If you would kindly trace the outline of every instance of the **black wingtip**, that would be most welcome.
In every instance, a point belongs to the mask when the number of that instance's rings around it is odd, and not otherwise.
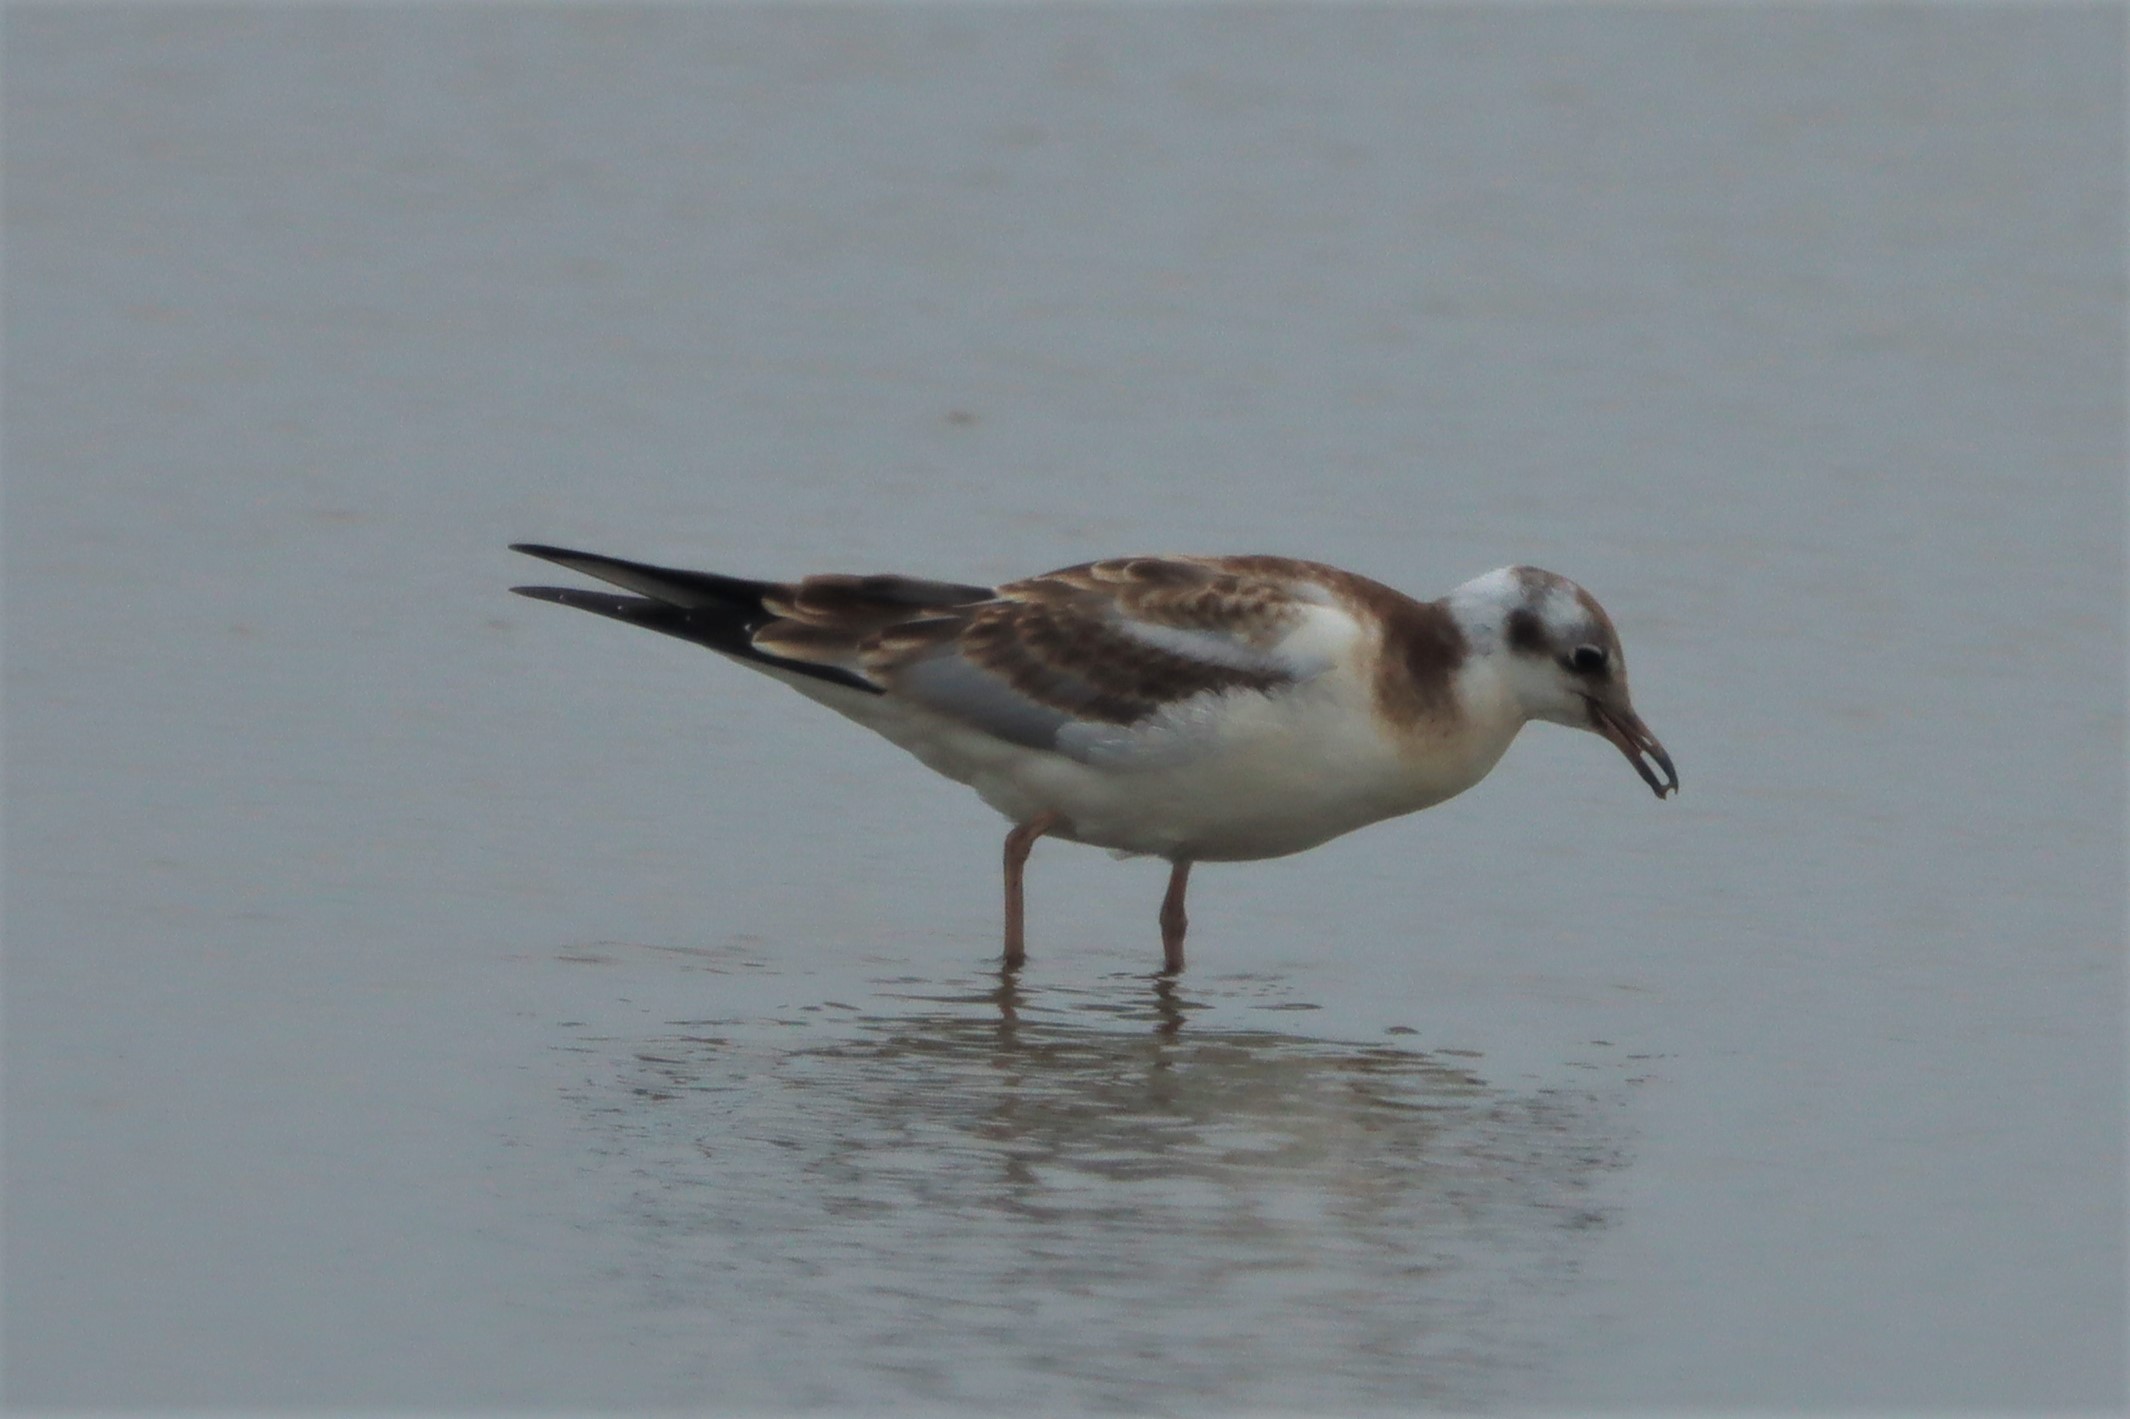
[[[559,562],[567,558],[586,555],[571,550],[550,545],[525,542],[509,544],[507,550],[550,561]]]
[[[664,567],[538,543],[516,543],[511,549],[564,567],[640,595],[688,609],[717,609],[751,618],[761,615],[763,596],[774,584],[717,574]]]

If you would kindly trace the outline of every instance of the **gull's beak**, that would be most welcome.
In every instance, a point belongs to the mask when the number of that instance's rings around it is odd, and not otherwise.
[[[1660,799],[1678,790],[1678,778],[1671,759],[1655,736],[1628,705],[1609,706],[1586,694],[1592,728],[1618,748]],[[1644,757],[1645,753],[1664,772],[1662,780]]]

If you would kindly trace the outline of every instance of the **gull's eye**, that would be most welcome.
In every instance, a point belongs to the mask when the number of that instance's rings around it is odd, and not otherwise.
[[[1569,656],[1569,666],[1575,672],[1585,674],[1597,674],[1606,668],[1608,657],[1603,647],[1592,644],[1584,644],[1575,648]]]

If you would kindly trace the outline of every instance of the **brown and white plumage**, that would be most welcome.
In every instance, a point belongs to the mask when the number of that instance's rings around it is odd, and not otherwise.
[[[817,576],[782,584],[660,568],[562,549],[521,544],[521,550],[628,590],[634,596],[542,586],[516,589],[703,644],[770,674],[907,749],[932,768],[971,787],[1017,826],[1007,839],[1007,961],[1020,959],[1020,866],[1035,838],[1046,834],[1171,861],[1175,869],[1161,918],[1168,967],[1182,967],[1184,878],[1192,861],[1265,858],[1300,851],[1365,824],[1439,803],[1482,779],[1528,719],[1549,718],[1608,737],[1661,797],[1678,786],[1669,758],[1631,708],[1617,636],[1602,608],[1572,581],[1528,567],[1488,573],[1436,602],[1420,602],[1364,577],[1317,563],[1265,556],[1123,558],[1074,566],[993,588],[896,576]]]

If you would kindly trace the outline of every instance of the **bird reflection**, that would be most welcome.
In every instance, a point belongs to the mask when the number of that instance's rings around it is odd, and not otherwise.
[[[1487,1376],[1523,1365],[1504,1308],[1566,1274],[1602,1213],[1586,1197],[1592,1176],[1621,1155],[1595,1096],[1508,1092],[1457,1063],[1412,1050],[1249,1027],[1235,1016],[1265,998],[1256,983],[1115,977],[1082,987],[1031,986],[1010,972],[951,984],[883,982],[869,1006],[835,1021],[831,1038],[772,1027],[797,1021],[726,1021],[719,1036],[639,1042],[627,1082],[640,1107],[607,1110],[608,1126],[639,1135],[611,1148],[633,1159],[632,1213],[653,1229],[662,1294],[730,1325],[777,1324],[806,1333],[886,1391],[821,1383],[812,1400],[835,1406],[883,1396],[1064,1408],[1148,1407],[1150,1362],[1161,1398],[1213,1405],[1307,1409],[1486,1402]]]
[[[1239,1183],[1262,1168],[1337,1170],[1336,1187],[1346,1197],[1408,1185],[1394,1171],[1422,1160],[1430,1116],[1471,1110],[1488,1092],[1473,1073],[1410,1050],[1314,1040],[1274,1030],[1185,1027],[1206,1006],[1183,995],[1172,978],[1136,979],[1139,989],[1069,992],[1050,987],[1036,996],[1008,972],[988,994],[992,1011],[961,1009],[968,996],[906,996],[915,1013],[867,1018],[858,1036],[800,1052],[793,1062],[863,1107],[872,1127],[846,1134],[828,1167],[849,1165],[851,1182],[877,1176],[865,1154],[869,1137],[893,1152],[915,1131],[945,1130],[965,1156],[991,1158],[1002,1190],[978,1201],[1019,1211],[1045,1206],[1044,1186],[1023,1186],[1044,1175],[1059,1185],[1087,1178],[1193,1178],[1218,1184]],[[956,1188],[976,1181],[958,1174]]]
[[[1154,1018],[1154,1034],[1171,1039],[1181,1031],[1188,1011],[1194,1007],[1186,1004],[1179,993],[1176,976],[1172,973],[1164,971],[1143,977],[1150,986],[1149,1008]],[[998,1010],[1002,1038],[1009,1038],[1020,1017],[1020,1011],[1027,998],[1020,985],[1021,966],[1007,964],[997,971],[998,985],[989,997]]]

